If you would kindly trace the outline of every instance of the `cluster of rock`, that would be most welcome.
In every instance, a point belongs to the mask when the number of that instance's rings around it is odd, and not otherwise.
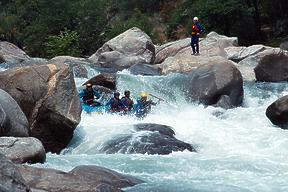
[[[154,45],[150,37],[138,28],[132,28],[107,42],[89,58],[78,58],[67,56],[59,56],[49,60],[38,58],[32,58],[13,44],[6,42],[0,42],[0,67],[10,69],[0,72],[0,151],[15,163],[34,162],[45,162],[45,152],[58,153],[67,146],[71,139],[74,131],[81,119],[81,105],[73,77],[88,77],[88,69],[93,68],[98,70],[102,73],[85,82],[97,85],[102,92],[111,92],[117,89],[117,71],[127,69],[133,74],[148,75],[166,75],[170,73],[184,73],[186,78],[181,81],[182,87],[188,101],[201,103],[205,105],[211,105],[228,109],[242,105],[243,98],[243,81],[260,81],[275,82],[288,80],[288,56],[283,50],[262,45],[255,45],[248,47],[240,47],[237,42],[237,38],[222,36],[214,32],[209,33],[206,37],[200,41],[200,56],[191,55],[190,39],[188,38],[158,46]],[[173,130],[162,125],[136,125],[135,129],[139,142],[133,142],[134,135],[123,135],[104,144],[103,151],[107,153],[114,153],[119,152],[128,153],[168,154],[174,151],[196,151],[191,145],[178,140],[174,136]],[[288,97],[284,96],[268,107],[266,115],[273,123],[283,128],[288,128]],[[44,191],[54,191],[48,188],[36,186],[44,186],[40,178],[37,183],[33,182],[33,174],[37,174],[43,176],[49,172],[42,173],[37,169],[20,166],[20,172],[27,170],[32,175],[24,178],[28,185]],[[75,172],[63,173],[52,171],[55,178],[66,175],[76,181],[78,177]],[[19,176],[19,189],[25,189],[26,185],[23,179]],[[115,186],[107,184],[97,185],[108,189]],[[86,176],[83,182],[90,182],[90,177]],[[58,187],[54,180],[49,185]],[[18,177],[20,173],[12,171]]]

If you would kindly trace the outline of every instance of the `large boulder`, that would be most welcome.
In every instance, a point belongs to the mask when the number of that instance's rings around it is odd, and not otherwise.
[[[0,90],[0,136],[10,136],[21,137],[25,137],[29,136],[29,126],[28,121],[25,115],[17,103],[8,93],[1,89]]]
[[[96,166],[80,166],[75,168],[71,171],[67,173],[67,172],[60,171],[53,169],[45,169],[19,165],[18,167],[25,180],[30,187],[35,190],[42,190],[52,192],[64,191],[75,192],[84,192],[111,191],[120,192],[122,188],[129,187],[138,184],[143,182],[138,179],[128,176],[123,175],[111,170],[104,168]]]
[[[202,103],[206,105],[215,105],[226,108],[228,103],[228,108],[241,105],[243,98],[243,80],[240,72],[233,64],[229,62],[219,64],[210,64],[201,66],[196,69],[188,75],[188,79],[185,83],[185,92],[189,101],[197,101]],[[226,95],[230,98],[225,97],[221,97]],[[220,103],[224,103],[223,107]]]
[[[222,63],[223,61],[227,61],[227,55],[224,49],[227,47],[237,45],[237,38],[222,36],[214,32],[212,32],[207,35],[208,36],[200,41],[200,55],[196,56],[191,54],[192,52],[191,47],[187,47],[180,50],[176,55],[172,57],[168,57],[162,64],[162,73],[165,74],[172,73],[170,72],[188,73],[192,71],[199,66],[211,63]]]
[[[187,150],[193,152],[197,151],[189,144],[179,140],[174,137],[175,134],[172,128],[164,125],[152,124],[136,124],[135,127],[136,132],[131,134],[121,135],[105,143],[101,151],[108,153],[128,153],[155,154],[166,155],[171,153],[174,151],[182,151]]]
[[[160,46],[156,47],[156,57],[154,63],[162,63],[166,58],[175,56],[177,53],[183,49],[191,46],[191,40],[190,38],[187,38],[173,42],[170,42]]]
[[[85,82],[83,85],[85,85],[89,83],[93,84],[91,85],[96,85],[108,88],[112,90],[115,90],[116,88],[116,74],[110,73],[102,73],[98,75],[97,75],[94,77]]]
[[[5,154],[5,156],[15,163],[27,163],[25,162],[32,163],[41,163],[45,162],[46,156],[45,150],[42,144],[38,139],[31,137],[24,138],[6,137],[0,137],[0,153]]]
[[[87,78],[88,76],[88,72],[87,68],[93,63],[89,62],[89,60],[84,58],[80,58],[68,56],[57,56],[48,61],[49,64],[58,63],[63,63],[69,65],[73,68],[73,70],[75,77],[83,78]]]
[[[280,98],[274,102],[268,107],[266,111],[266,115],[270,120],[273,124],[277,125],[282,128],[284,129],[288,129],[288,96],[285,96]]]
[[[29,187],[26,183],[18,169],[11,161],[7,159],[4,155],[0,154],[0,191],[3,192],[30,192],[30,188]]]
[[[0,73],[0,87],[9,93],[17,102],[28,119],[30,127],[31,136],[38,138],[43,144],[47,152],[49,151],[59,153],[64,148],[65,148],[72,138],[74,130],[80,121],[81,115],[81,106],[77,90],[75,85],[74,78],[71,68],[64,64],[50,64],[48,65],[34,66],[8,70]]]
[[[267,49],[269,47],[267,47],[263,45],[251,45],[253,46],[245,47],[239,47],[231,46],[233,47],[228,47],[224,49],[227,55],[227,57],[228,59],[233,61],[238,62],[250,56],[254,55]]]
[[[6,41],[0,41],[0,57],[2,61],[2,62],[9,63],[21,63],[25,61],[25,60],[29,60],[30,58],[26,53],[15,45]],[[1,62],[0,65],[1,67]]]
[[[92,62],[99,66],[106,68],[112,68],[121,69],[128,68],[134,64],[153,63],[155,58],[155,47],[150,37],[141,30],[135,27],[128,30],[116,37],[107,42],[94,54],[89,58]]]
[[[255,72],[257,82],[258,81],[274,82],[283,81],[287,81],[288,79],[288,55],[280,53],[281,54],[275,54],[267,55],[261,59],[259,63],[254,70]]]
[[[242,60],[238,63],[238,67],[242,74],[244,80],[249,81],[255,81],[256,79],[254,69],[259,63],[261,59],[268,55],[279,54],[281,54],[281,50],[278,48],[272,48],[266,47],[266,49],[256,54],[254,54]]]

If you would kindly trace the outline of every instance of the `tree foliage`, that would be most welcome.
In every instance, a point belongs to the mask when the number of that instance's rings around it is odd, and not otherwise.
[[[193,17],[197,15],[208,31],[215,31],[221,34],[239,37],[240,43],[246,45],[257,43],[265,43],[275,39],[284,38],[288,35],[288,6],[285,0],[171,0],[59,0],[55,1],[41,0],[0,0],[0,40],[5,40],[15,44],[22,48],[31,56],[44,57],[51,57],[56,55],[65,54],[84,56],[88,56],[95,52],[104,42],[128,29],[135,26],[140,28],[146,32],[152,38],[154,42],[158,42],[154,29],[158,23],[164,24],[167,37],[172,39],[179,26],[188,29],[187,36],[191,26]]]

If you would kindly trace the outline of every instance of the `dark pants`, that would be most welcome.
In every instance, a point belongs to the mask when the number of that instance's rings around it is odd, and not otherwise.
[[[197,36],[192,36],[191,39],[191,46],[194,54],[197,53],[199,53],[199,37]]]

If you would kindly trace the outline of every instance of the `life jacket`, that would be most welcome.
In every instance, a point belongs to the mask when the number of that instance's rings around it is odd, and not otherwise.
[[[111,106],[110,111],[113,112],[120,112],[121,111],[121,107],[120,104],[121,100],[120,99],[112,98],[113,99],[113,103],[112,101],[110,108]]]
[[[133,100],[132,102],[131,98],[126,97],[122,97],[121,101],[122,101],[126,108],[127,106],[129,109],[130,111],[133,106]]]
[[[94,98],[94,94],[93,90],[89,90],[85,89],[85,95],[83,97],[83,102],[89,105],[93,104]]]
[[[192,35],[198,35],[196,34],[201,32],[201,30],[197,24],[194,24],[192,27]]]

